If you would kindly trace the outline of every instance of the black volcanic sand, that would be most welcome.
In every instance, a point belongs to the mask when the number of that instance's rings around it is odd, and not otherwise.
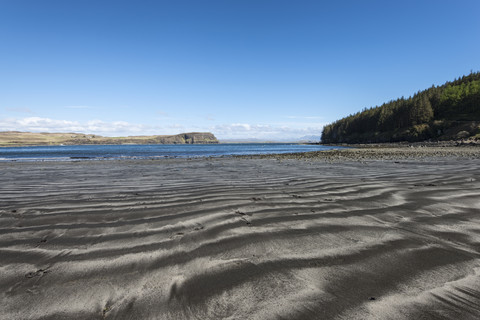
[[[332,161],[321,156],[291,159],[287,156],[258,159],[227,158],[223,159],[117,161],[44,162],[27,163],[0,162],[0,319],[369,319],[478,319],[480,314],[480,160],[474,155],[450,156],[436,156],[388,160],[365,156],[359,161]]]

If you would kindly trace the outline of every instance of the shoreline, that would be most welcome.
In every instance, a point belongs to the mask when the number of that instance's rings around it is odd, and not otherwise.
[[[28,158],[13,158],[15,159],[3,158],[0,162],[48,162],[109,161],[156,161],[168,159],[226,159],[230,158],[247,159],[286,159],[309,160],[340,161],[395,160],[420,159],[426,160],[437,158],[463,158],[480,159],[480,146],[476,144],[466,143],[460,143],[456,141],[449,142],[438,142],[426,144],[422,143],[369,144],[355,145],[324,145],[330,147],[339,147],[339,149],[312,151],[292,153],[283,153],[239,155],[197,156],[151,156],[141,157],[141,156],[123,159],[115,157],[107,158],[75,156],[58,160],[55,158],[38,158],[33,160]]]
[[[243,156],[238,157],[267,159],[271,158],[280,159],[314,160],[337,161],[345,161],[390,160],[423,159],[425,160],[437,158],[463,158],[480,159],[480,147],[474,146],[444,146],[440,147],[436,146],[412,146],[396,145],[393,147],[390,145],[364,145],[360,146],[348,145],[341,145],[341,147],[348,147],[344,149],[339,149],[298,153],[261,155]]]

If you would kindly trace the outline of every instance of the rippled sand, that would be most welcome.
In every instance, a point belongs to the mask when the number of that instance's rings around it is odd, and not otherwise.
[[[478,319],[480,315],[480,160],[438,158],[428,160],[377,161],[328,163],[314,160],[237,159],[75,162],[67,163],[0,163],[0,319],[390,319]]]

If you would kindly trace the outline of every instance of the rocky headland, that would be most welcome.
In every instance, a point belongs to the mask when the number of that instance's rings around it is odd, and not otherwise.
[[[39,133],[11,131],[0,132],[0,147],[17,146],[30,146],[53,145],[88,145],[92,144],[101,145],[110,144],[108,145],[133,144],[211,144],[218,143],[217,138],[212,133],[206,132],[199,132],[183,133],[175,135],[130,136],[126,137],[106,137],[92,134],[74,133]]]

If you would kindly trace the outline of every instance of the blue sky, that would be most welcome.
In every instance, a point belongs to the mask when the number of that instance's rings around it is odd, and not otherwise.
[[[291,139],[307,135],[319,135],[324,125],[349,114],[444,82],[480,69],[480,0],[454,1],[293,1],[271,0],[176,1],[0,0],[0,132],[5,130],[95,133],[108,136],[150,134],[173,134],[192,131],[210,131],[222,139],[248,138],[271,139]]]

